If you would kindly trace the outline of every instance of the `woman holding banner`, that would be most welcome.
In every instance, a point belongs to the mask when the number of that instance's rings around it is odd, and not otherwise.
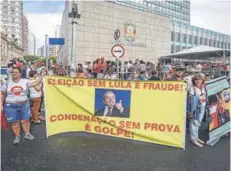
[[[11,79],[4,84],[1,88],[1,98],[2,102],[1,106],[1,110],[4,111],[6,118],[7,121],[12,123],[12,129],[14,133],[15,137],[13,143],[15,144],[19,144],[21,136],[20,135],[21,131],[20,122],[25,133],[24,138],[33,141],[34,137],[30,132],[30,124],[29,120],[30,116],[30,107],[28,93],[29,95],[29,87],[28,80],[26,79],[22,79],[21,76],[21,69],[17,67],[13,68],[11,73],[12,77],[12,79]]]
[[[188,114],[190,119],[189,124],[189,132],[192,143],[199,147],[203,147],[202,143],[203,144],[205,144],[205,142],[199,139],[199,129],[201,125],[201,123],[204,117],[206,111],[206,107],[208,104],[208,98],[206,90],[204,84],[205,81],[203,76],[199,74],[197,75],[195,75],[192,79],[192,85],[190,89],[189,88],[188,97],[187,112]]]

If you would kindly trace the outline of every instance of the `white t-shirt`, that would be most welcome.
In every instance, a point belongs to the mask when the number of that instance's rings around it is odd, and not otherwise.
[[[200,89],[194,86],[191,86],[190,91],[189,91],[191,95],[195,95],[194,94],[198,96],[200,96],[201,104],[204,105],[206,104],[206,93],[205,88]]]
[[[5,98],[6,103],[14,103],[23,102],[28,100],[28,90],[29,92],[28,85],[28,80],[26,79],[20,79],[19,82],[16,83],[11,80],[10,80],[3,84],[2,88],[1,86],[1,91],[3,92],[7,92],[6,95],[6,100]]]

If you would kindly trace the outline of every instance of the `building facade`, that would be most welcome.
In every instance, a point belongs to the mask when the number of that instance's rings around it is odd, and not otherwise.
[[[112,3],[100,1],[89,2],[85,1],[82,1],[77,3],[81,11],[81,18],[77,20],[78,24],[76,30],[76,63],[83,63],[87,61],[93,61],[97,58],[103,56],[108,60],[116,60],[113,56],[111,50],[114,45],[118,44],[122,46],[125,52],[121,60],[132,60],[137,59],[156,62],[159,56],[169,54],[171,49],[171,23],[168,17],[138,10]],[[71,65],[71,39],[72,31],[71,18],[68,18],[68,14],[72,6],[72,1],[66,1],[65,8],[63,15],[61,28],[60,31],[60,37],[65,38],[65,45],[60,48],[59,55],[59,61],[66,65]]]
[[[145,11],[156,14],[169,17],[172,23],[171,32],[171,53],[173,53],[196,46],[201,45],[205,45],[219,48],[230,49],[230,35],[225,34],[216,32],[208,29],[197,27],[190,25],[190,0],[180,0],[172,1],[174,0],[156,1],[151,0],[137,1],[139,2],[133,1],[113,0],[108,2],[119,4],[125,6],[131,7],[143,11]]]
[[[171,32],[171,53],[179,52],[179,51],[201,45],[205,45],[207,46],[225,49],[230,49],[230,36],[225,34],[220,33],[206,29],[201,28],[189,25],[187,25],[180,23],[172,23]]]
[[[60,46],[54,45],[53,48],[53,55],[51,56],[57,57],[58,55],[58,51]],[[56,25],[55,32],[55,38],[59,38],[60,32],[60,25]]]
[[[31,55],[36,55],[36,38],[34,34],[33,33],[29,33],[28,38],[28,54]]]
[[[21,0],[15,1],[16,0],[7,1],[9,0],[4,0],[0,2],[1,6],[1,31],[6,37],[10,39],[14,39],[18,44],[20,46],[22,46],[22,34],[23,8],[23,4]]]
[[[44,57],[46,56],[46,51],[45,46],[41,46],[41,47],[37,49],[37,56]],[[52,57],[53,55],[53,46],[48,46],[48,57]]]
[[[7,38],[5,34],[1,33],[1,38],[0,45],[1,47],[0,51],[1,61],[1,65],[7,65],[9,61],[16,58],[20,58],[22,57],[24,52],[22,48],[21,49],[21,45],[20,47],[17,42],[14,42],[14,40],[10,39]]]
[[[129,0],[131,1],[117,0],[110,0],[109,2],[115,3],[118,4],[125,6],[134,8],[140,10],[145,11],[159,15],[165,16],[169,17],[172,22],[177,22],[190,25],[190,0],[151,0],[135,1]]]
[[[25,54],[28,54],[28,30],[29,30],[28,26],[28,22],[26,17],[24,16],[23,15],[22,26],[22,47],[23,49]]]

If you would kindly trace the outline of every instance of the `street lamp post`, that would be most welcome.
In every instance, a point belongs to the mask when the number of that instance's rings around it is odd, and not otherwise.
[[[69,13],[69,17],[72,18],[72,39],[71,56],[71,62],[70,73],[70,77],[76,77],[76,38],[75,40],[76,36],[76,27],[77,23],[76,19],[80,19],[80,15],[81,16],[78,12],[78,8],[76,3],[73,0],[73,5],[71,13]]]

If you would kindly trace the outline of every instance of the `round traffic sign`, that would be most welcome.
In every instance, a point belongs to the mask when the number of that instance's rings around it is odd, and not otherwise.
[[[123,57],[125,52],[124,47],[121,45],[118,44],[114,45],[111,49],[111,53],[114,57],[119,58]]]
[[[120,32],[118,28],[114,33],[114,38],[116,41],[119,40],[120,36]]]

